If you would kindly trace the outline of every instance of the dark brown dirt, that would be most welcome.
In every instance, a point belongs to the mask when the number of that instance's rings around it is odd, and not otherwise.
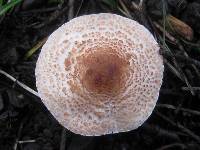
[[[192,88],[192,93],[188,89],[185,78],[192,87],[199,87],[200,85],[200,67],[199,63],[200,59],[200,4],[199,0],[170,0],[166,1],[158,0],[146,0],[144,5],[147,12],[140,17],[140,12],[131,9],[131,7],[127,7],[133,17],[148,28],[153,33],[157,35],[159,34],[152,26],[151,21],[157,21],[163,17],[163,2],[165,2],[166,10],[167,15],[169,13],[185,22],[192,27],[194,34],[194,39],[189,42],[177,37],[179,44],[174,44],[167,40],[167,43],[174,55],[173,57],[167,53],[163,52],[165,60],[165,70],[163,84],[157,106],[149,119],[140,127],[136,130],[124,133],[109,135],[98,137],[85,137],[66,131],[66,145],[65,149],[70,150],[130,150],[156,150],[154,149],[163,150],[184,150],[182,149],[196,150],[200,150],[200,89]],[[70,7],[67,0],[62,4],[55,1],[53,2],[30,0],[26,0],[5,15],[0,17],[0,68],[32,88],[36,90],[34,71],[35,65],[40,49],[29,58],[24,59],[26,53],[36,44],[41,40],[45,38],[61,25],[68,21],[68,12]],[[52,116],[38,98],[32,95],[4,76],[0,74],[0,150],[56,150],[60,149],[61,137],[63,128],[58,123]],[[76,0],[73,5],[74,16],[78,15],[105,12],[116,13],[123,15],[116,7],[121,2],[117,1],[115,5],[110,6],[100,0]],[[169,68],[169,63],[176,68],[181,75],[182,80]],[[14,148],[17,141],[22,141],[26,142],[28,140],[35,140],[24,143],[17,143],[17,149]],[[187,53],[191,59],[184,58],[184,53]],[[124,4],[130,4],[130,0],[124,0]],[[166,104],[173,105],[175,108],[160,104]]]

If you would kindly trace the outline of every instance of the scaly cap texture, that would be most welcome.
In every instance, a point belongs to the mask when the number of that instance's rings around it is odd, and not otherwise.
[[[150,115],[157,101],[162,81],[164,68],[162,58],[159,54],[159,46],[151,34],[146,28],[135,21],[129,19],[115,14],[102,13],[100,14],[95,14],[78,17],[63,25],[51,34],[41,51],[36,66],[35,75],[36,73],[36,83],[39,94],[43,102],[56,119],[65,127],[75,133],[90,136],[96,136],[113,133],[123,132],[135,129],[144,123],[144,122]]]

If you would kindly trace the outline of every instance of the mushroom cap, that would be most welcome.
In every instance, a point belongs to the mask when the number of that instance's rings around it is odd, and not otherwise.
[[[39,96],[41,97],[42,101],[60,124],[75,133],[88,136],[96,136],[113,133],[123,132],[135,129],[142,125],[146,119],[150,116],[156,104],[162,82],[164,66],[162,57],[159,53],[159,46],[150,32],[143,26],[137,22],[118,15],[105,13],[96,14],[81,16],[73,19],[63,25],[50,35],[47,41],[43,46],[37,62],[35,71],[36,77],[36,84]]]

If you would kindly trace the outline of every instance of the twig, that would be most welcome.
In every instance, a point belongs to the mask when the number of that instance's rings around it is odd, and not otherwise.
[[[188,87],[189,88],[192,95],[193,95],[194,97],[195,93],[193,90],[191,85],[190,84],[188,79],[183,71],[177,62],[174,61],[174,62],[176,66],[183,78],[185,83]]]
[[[157,104],[156,107],[161,108],[165,108],[174,110],[178,109],[174,106],[169,104]],[[181,111],[187,112],[194,115],[199,115],[200,117],[200,112],[198,111],[185,108],[180,108]]]
[[[190,64],[190,63],[195,65],[199,67],[200,67],[200,61],[194,59],[189,57],[190,56],[185,56],[178,54],[173,54],[173,55],[170,53],[165,51],[161,51],[161,53],[163,56],[174,57],[179,60],[182,61],[186,62]]]
[[[22,121],[19,127],[17,137],[15,141],[15,143],[13,149],[13,150],[17,150],[18,142],[19,139],[21,135],[22,130],[24,123],[23,121]]]
[[[182,38],[181,39],[182,41],[187,44],[194,47],[200,47],[200,44],[196,43],[193,43]]]
[[[180,143],[174,143],[166,145],[165,145],[155,150],[166,150],[176,147],[181,147],[181,149],[185,149],[186,147],[184,144]]]
[[[74,16],[74,0],[69,0],[68,5],[69,10],[68,13],[68,20],[71,20]]]
[[[128,10],[128,9],[122,0],[119,0],[119,4],[121,5],[122,9],[119,7],[118,9],[127,17],[133,19],[133,18],[129,11]]]
[[[169,63],[166,59],[164,59],[164,63],[166,63],[166,64],[172,72],[173,73],[181,80],[184,81],[180,74],[174,66]]]
[[[22,130],[24,126],[24,123],[27,121],[28,117],[27,115],[25,118],[24,117],[20,124],[17,134],[17,137],[14,144],[13,149],[13,150],[17,150],[18,144],[23,141],[19,141],[19,140],[21,136]]]
[[[166,9],[165,2],[166,1],[162,0],[163,6],[163,33],[162,37],[160,36],[158,36],[160,40],[162,43],[163,49],[164,49],[169,52],[173,55],[173,54],[168,46],[165,41],[166,33]],[[182,79],[183,79],[186,84],[190,89],[191,94],[194,95],[196,94],[194,92],[191,88],[191,86],[187,78],[179,64],[177,62],[174,56],[173,58],[172,56],[173,60],[172,60],[173,62],[180,74]]]
[[[4,71],[0,69],[0,74],[3,74],[4,75],[11,80],[26,90],[31,93],[38,97],[39,97],[38,93],[26,85],[22,83],[10,75]]]
[[[35,9],[26,11],[18,12],[22,15],[30,15],[36,13],[42,13],[54,11],[59,9],[59,8],[57,5],[56,7],[51,7],[47,8]]]
[[[196,73],[198,78],[200,79],[200,70],[194,65],[192,65],[193,68]]]
[[[197,70],[197,67],[195,66],[200,64],[199,61],[195,60],[192,60],[193,65],[192,63],[191,65],[194,69],[196,72],[198,77],[200,78],[200,73],[198,68]],[[177,43],[179,48],[183,54],[186,58],[189,58],[189,56],[185,50],[185,47],[184,49],[183,44],[182,46],[180,42]]]
[[[172,126],[177,127],[183,132],[188,134],[188,135],[199,143],[200,143],[200,137],[193,132],[182,125],[178,123],[173,122],[173,121],[164,115],[158,112],[155,113],[164,120],[171,124]]]
[[[174,43],[177,43],[176,39],[169,33],[166,31],[165,31],[165,35],[168,39]],[[161,31],[162,32],[164,32],[164,31],[163,27],[158,24],[158,23],[154,21],[153,24],[154,22],[155,27]]]
[[[35,140],[26,140],[24,141],[18,141],[19,144],[29,143],[33,143],[37,141]]]
[[[38,25],[34,26],[34,28],[37,28],[35,29],[40,28],[41,28],[49,24],[53,21],[59,18],[59,16],[64,14],[64,12],[65,14],[68,9],[68,7],[65,7],[61,10],[57,10],[51,13],[51,14],[45,21]]]
[[[172,60],[178,71],[181,76],[181,81],[182,79],[185,83],[190,89],[191,94],[194,95],[195,95],[195,94],[191,87],[192,87],[189,82],[186,76],[180,66],[176,60],[175,56],[174,55],[171,51],[167,44],[165,43],[164,38],[163,40],[161,36],[158,36],[161,42],[162,40],[163,44],[164,45],[160,45],[164,47],[162,48],[167,51],[166,52],[170,53]]]
[[[81,0],[81,2],[76,13],[75,17],[77,17],[83,4],[83,0]]]
[[[140,4],[136,4],[133,0],[131,3],[132,3],[132,7],[137,10],[140,11],[144,10],[143,9],[143,6],[144,0],[140,0],[139,3]]]
[[[162,35],[163,39],[163,42],[162,40],[163,43],[162,42],[163,46],[163,47],[166,46],[165,38],[166,36],[166,9],[165,2],[166,1],[162,0],[162,5],[163,3],[162,7],[163,19],[163,37]]]
[[[143,6],[143,0],[140,0],[139,5],[140,8],[144,7]]]
[[[182,94],[182,93],[175,91],[177,90],[163,88],[161,89],[160,90],[160,94],[165,95],[172,95],[181,96]]]
[[[61,150],[65,150],[66,144],[66,129],[63,127],[61,135],[60,149]]]
[[[144,123],[143,128],[145,131],[147,133],[153,136],[156,135],[158,137],[164,137],[168,139],[171,139],[175,142],[180,142],[180,139],[178,134],[172,131],[162,128],[159,126],[152,124],[145,124]]]
[[[200,91],[200,87],[193,87],[191,88],[195,91]],[[185,90],[191,90],[187,87],[183,87],[180,89]]]

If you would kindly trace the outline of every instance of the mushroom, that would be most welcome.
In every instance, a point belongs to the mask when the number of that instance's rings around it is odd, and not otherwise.
[[[37,62],[35,71],[36,77],[36,84],[40,98],[47,108],[58,121],[62,125],[74,133],[89,136],[97,136],[114,133],[123,132],[135,129],[142,125],[151,114],[156,104],[162,82],[164,66],[162,57],[159,53],[159,47],[153,36],[146,28],[135,21],[129,19],[115,14],[103,13],[97,14],[86,15],[75,18],[63,25],[50,35],[47,41],[43,46]]]

